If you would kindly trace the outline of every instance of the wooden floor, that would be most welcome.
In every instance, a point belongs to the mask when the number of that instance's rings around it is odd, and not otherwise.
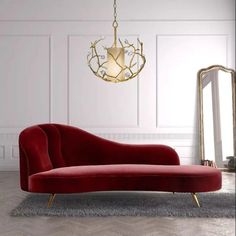
[[[29,236],[33,235],[40,236],[68,236],[73,235],[80,236],[142,236],[154,236],[158,235],[163,236],[171,235],[176,236],[180,235],[187,236],[195,235],[200,236],[235,236],[235,219],[215,219],[193,218],[181,218],[159,217],[89,217],[85,218],[61,217],[10,217],[9,212],[28,194],[20,190],[19,185],[19,176],[17,172],[0,172],[0,236]],[[221,191],[226,192],[235,192],[235,174],[224,172],[223,175],[223,187]]]

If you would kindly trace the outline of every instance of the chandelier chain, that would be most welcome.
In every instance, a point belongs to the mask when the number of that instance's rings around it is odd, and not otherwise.
[[[117,9],[116,11],[117,7],[116,0],[114,0],[113,9],[114,7],[114,20],[112,25],[114,29],[114,46],[117,47],[117,29],[118,25],[117,18]]]
[[[113,27],[116,28],[118,27],[117,16],[117,9],[116,11],[117,7],[116,0],[114,0],[113,9],[114,7],[114,13],[113,17],[114,15]]]

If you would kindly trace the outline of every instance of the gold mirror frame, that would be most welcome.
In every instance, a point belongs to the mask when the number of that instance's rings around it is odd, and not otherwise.
[[[204,68],[199,70],[197,75],[198,79],[198,86],[199,106],[199,138],[200,143],[199,147],[200,155],[200,160],[203,161],[205,160],[205,156],[204,137],[204,126],[203,115],[204,117],[203,110],[203,90],[202,85],[203,87],[203,81],[204,77],[207,73],[215,70],[219,71],[220,70],[231,74],[232,86],[232,101],[233,109],[232,107],[233,123],[233,140],[234,156],[236,156],[236,107],[235,109],[236,103],[236,74],[235,70],[227,68],[221,65],[213,65],[206,68]]]

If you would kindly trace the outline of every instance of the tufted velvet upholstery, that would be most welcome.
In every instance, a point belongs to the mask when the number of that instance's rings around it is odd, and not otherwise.
[[[213,168],[200,166],[180,166],[179,158],[174,149],[165,145],[138,145],[122,144],[106,140],[74,127],[56,124],[42,124],[27,128],[21,132],[19,139],[20,155],[20,166],[21,188],[26,191],[34,192],[57,193],[67,193],[93,191],[114,190],[153,190],[184,192],[200,192],[218,190],[221,186],[221,174],[219,170]]]

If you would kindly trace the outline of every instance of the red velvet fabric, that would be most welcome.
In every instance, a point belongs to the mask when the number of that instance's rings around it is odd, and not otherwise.
[[[31,127],[25,130],[21,133],[19,138],[20,142],[20,150],[21,150],[20,154],[24,153],[24,158],[26,158],[27,166],[21,167],[24,168],[28,168],[27,173],[30,175],[40,172],[52,169],[53,168],[48,152],[48,141],[46,133],[40,128],[37,126],[35,127]]]
[[[167,166],[159,165],[125,164],[117,165],[100,165],[82,166],[59,168],[31,175],[29,179],[29,190],[33,192],[48,193],[71,193],[97,191],[118,190],[132,190],[155,191],[188,192],[201,192],[217,190],[221,188],[221,175],[220,171],[212,167],[194,166]]]
[[[25,191],[28,191],[28,180],[29,172],[28,161],[25,153],[21,147],[20,145],[19,149],[20,157],[20,177],[21,189]]]
[[[53,125],[49,124],[46,124],[38,126],[45,132],[47,136],[48,146],[48,150],[49,156],[53,166],[53,168],[65,167],[66,165],[64,159],[62,155],[61,148],[61,136],[59,131],[58,128]]]
[[[26,191],[28,190],[28,177],[32,174],[58,167],[84,165],[111,164],[154,164],[179,165],[179,158],[176,152],[170,147],[163,145],[127,145],[109,141],[96,136],[77,128],[65,125],[53,124],[42,124],[27,128],[21,132],[19,139],[20,155],[20,170],[21,188]]]
[[[146,164],[169,165],[179,165],[179,158],[177,153],[170,147],[163,145],[134,145],[122,144],[114,142],[98,137],[80,129],[73,127],[62,125],[55,125],[58,129],[61,134],[61,147],[63,155],[65,161],[67,166],[88,165],[116,164]]]
[[[106,140],[74,127],[56,124],[43,124],[30,127],[21,132],[19,139],[20,155],[20,168],[21,188],[26,191],[48,193],[68,193],[94,191],[119,190],[136,190],[184,192],[201,192],[217,190],[221,187],[221,173],[217,169],[200,166],[180,166],[179,158],[174,149],[165,145],[138,145],[122,144]]]

